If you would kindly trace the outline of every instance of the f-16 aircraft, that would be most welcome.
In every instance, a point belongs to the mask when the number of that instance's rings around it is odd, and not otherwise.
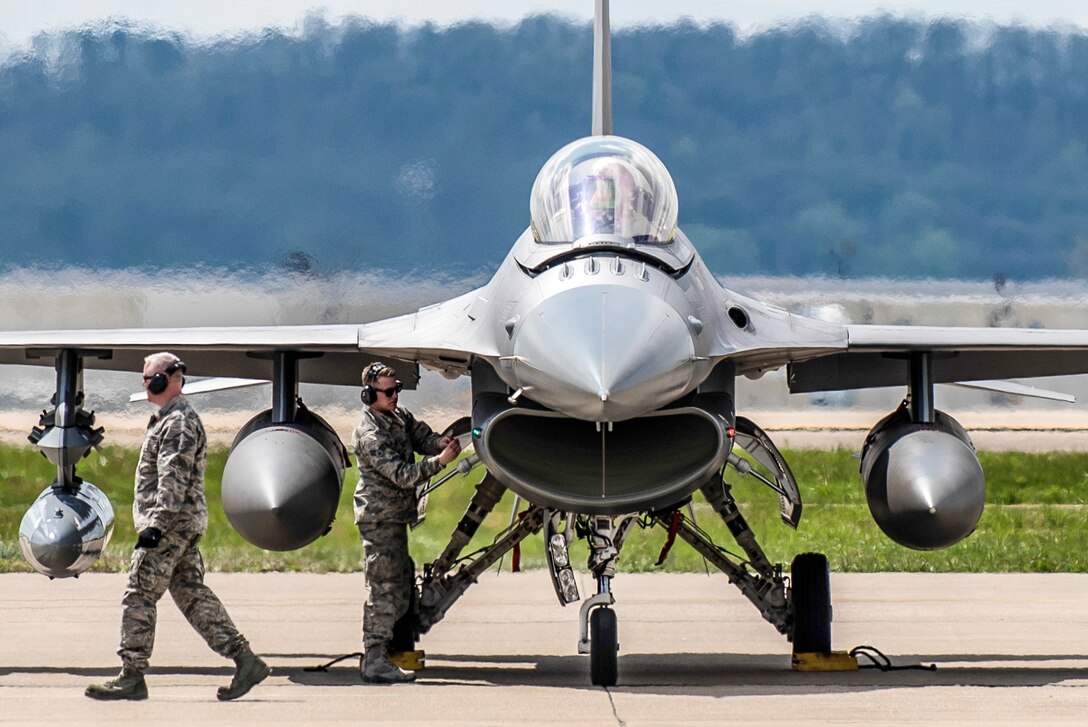
[[[728,478],[754,470],[778,494],[784,523],[797,528],[802,512],[801,493],[785,459],[760,426],[736,412],[735,380],[786,367],[790,392],[836,391],[868,387],[905,386],[905,403],[873,426],[861,452],[861,475],[873,518],[889,537],[910,549],[949,547],[974,531],[983,509],[985,481],[972,441],[955,419],[934,407],[934,384],[1088,373],[1088,331],[838,324],[791,313],[722,287],[677,224],[680,208],[673,180],[657,155],[635,141],[612,134],[610,37],[607,0],[596,0],[592,133],[557,150],[537,175],[529,200],[530,223],[487,285],[405,316],[358,325],[42,331],[0,333],[0,363],[55,365],[57,393],[30,437],[57,468],[57,476],[28,511],[19,537],[33,567],[53,577],[74,576],[90,567],[110,536],[112,509],[100,490],[76,475],[76,464],[104,436],[82,404],[85,367],[136,371],[147,353],[167,349],[181,354],[193,374],[272,380],[272,405],[241,428],[223,473],[223,505],[233,526],[253,544],[272,551],[299,548],[321,536],[332,522],[349,459],[336,432],[298,399],[299,382],[359,386],[359,371],[375,359],[395,366],[409,389],[417,385],[420,368],[471,380],[471,414],[455,432],[471,441],[474,452],[457,467],[486,470],[444,552],[423,568],[414,609],[400,626],[399,647],[409,648],[441,619],[478,576],[524,539],[542,532],[550,576],[561,604],[581,601],[568,550],[575,537],[586,540],[596,591],[581,604],[579,652],[588,653],[593,684],[616,684],[618,665],[616,602],[611,587],[625,540],[635,525],[655,527],[683,540],[725,575],[800,654],[831,652],[831,606],[827,557],[813,552],[796,556],[788,574],[767,559],[732,495]],[[495,542],[466,558],[460,553],[508,489],[527,505]],[[687,506],[698,491],[727,525],[744,557],[731,556],[694,523]]]

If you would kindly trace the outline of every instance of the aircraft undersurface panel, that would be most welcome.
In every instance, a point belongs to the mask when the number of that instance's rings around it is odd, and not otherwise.
[[[358,383],[359,370],[367,363],[367,354],[359,349],[359,325],[339,325],[235,327],[31,331],[0,332],[0,364],[53,366],[55,352],[66,349],[84,351],[83,368],[133,372],[141,370],[144,356],[162,350],[170,350],[185,358],[190,375],[241,377],[265,379],[270,375],[269,356],[276,351],[293,351],[305,356],[322,353],[321,357],[305,358],[300,367],[300,381],[310,383],[353,385]],[[414,387],[417,378],[409,365],[405,372],[405,385]]]
[[[930,355],[933,383],[1070,375],[1088,372],[1088,331],[1003,328],[848,325],[849,346],[846,350],[790,365],[788,379],[790,390],[796,393],[901,385],[908,380],[911,354],[926,353]]]

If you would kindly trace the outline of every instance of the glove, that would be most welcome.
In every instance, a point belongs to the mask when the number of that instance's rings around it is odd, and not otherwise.
[[[149,527],[139,532],[136,547],[138,549],[153,549],[157,547],[162,537],[162,533],[157,527]]]

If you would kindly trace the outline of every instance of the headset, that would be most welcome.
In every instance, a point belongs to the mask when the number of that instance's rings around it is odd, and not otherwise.
[[[387,367],[382,362],[376,362],[369,366],[363,377],[364,385],[360,394],[361,401],[368,406],[373,404],[377,399],[377,392],[372,385],[379,376],[380,372]],[[399,390],[401,383],[398,379],[396,383]]]
[[[164,372],[157,373],[147,380],[147,390],[152,394],[159,394],[165,391],[169,384],[169,380],[173,373],[180,369],[184,375],[187,370],[186,364],[179,359],[166,368]]]

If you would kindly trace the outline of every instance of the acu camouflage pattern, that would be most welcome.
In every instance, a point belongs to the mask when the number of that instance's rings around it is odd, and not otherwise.
[[[133,518],[137,532],[153,526],[164,532],[171,531],[202,534],[207,528],[207,507],[204,489],[204,474],[207,444],[205,432],[199,416],[184,397],[179,395],[167,403],[150,418],[136,473]]]
[[[357,523],[412,523],[417,518],[416,487],[442,469],[437,456],[443,449],[438,443],[442,435],[434,433],[428,425],[418,420],[407,409],[399,408],[388,414],[378,413],[368,406],[363,409],[361,420],[353,434],[353,447],[357,456],[359,472],[359,482],[354,495],[355,518]],[[416,462],[414,454],[417,452],[428,456]]]
[[[126,670],[142,673],[146,672],[154,643],[158,601],[168,589],[186,619],[216,653],[233,660],[250,649],[248,643],[235,627],[222,603],[203,582],[205,568],[197,545],[202,535],[171,530],[165,531],[158,547],[151,549],[136,549],[133,554],[128,582],[122,602],[123,610],[120,647],[118,653]]]
[[[353,444],[359,466],[359,483],[354,496],[355,514],[365,552],[365,573],[369,594],[363,609],[363,640],[365,648],[388,643],[393,637],[395,624],[409,609],[414,585],[415,569],[408,550],[407,525],[417,518],[416,488],[442,469],[437,456],[443,449],[438,443],[441,437],[405,409],[399,408],[388,414],[382,414],[367,406],[353,435]],[[416,462],[415,452],[430,455]]]
[[[358,525],[365,552],[365,573],[369,594],[363,608],[363,643],[365,648],[388,643],[393,639],[395,623],[409,610],[416,569],[408,551],[407,526],[402,523],[377,523],[365,522]]]
[[[199,416],[181,395],[166,403],[150,420],[136,473],[133,512],[136,531],[156,526],[163,533],[159,544],[153,549],[136,549],[133,554],[128,582],[122,602],[121,646],[118,652],[126,669],[141,673],[146,671],[154,642],[158,600],[168,590],[185,617],[215,652],[233,659],[249,650],[248,642],[237,630],[219,599],[203,582],[205,568],[197,545],[207,525],[207,508],[204,490],[204,473],[206,457],[206,436]]]

